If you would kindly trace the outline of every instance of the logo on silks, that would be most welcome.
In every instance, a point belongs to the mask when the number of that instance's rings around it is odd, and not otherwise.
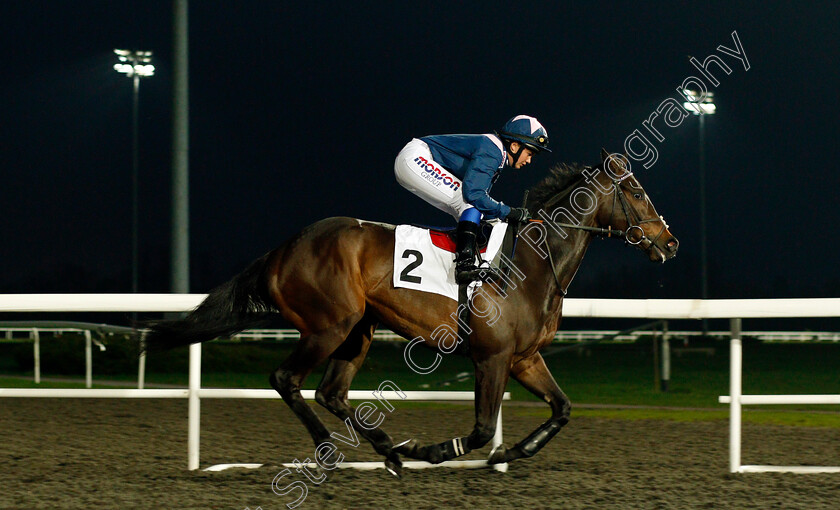
[[[417,157],[413,160],[424,172],[422,175],[426,180],[438,187],[444,186],[456,191],[460,188],[460,182],[456,179],[448,174],[442,169],[423,157]]]

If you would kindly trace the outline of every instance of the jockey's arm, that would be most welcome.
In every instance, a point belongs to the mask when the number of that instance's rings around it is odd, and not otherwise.
[[[473,159],[469,164],[464,175],[462,192],[464,200],[478,209],[486,219],[504,218],[510,213],[510,207],[503,203],[495,200],[489,196],[489,190],[499,162],[491,158],[479,157]]]

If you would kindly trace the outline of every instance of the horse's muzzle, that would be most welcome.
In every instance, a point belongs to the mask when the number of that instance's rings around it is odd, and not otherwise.
[[[663,254],[665,258],[665,260],[669,260],[675,257],[679,247],[679,241],[675,237],[671,236],[664,244],[664,249],[659,247]]]
[[[671,257],[675,256],[678,250],[679,246],[679,241],[675,237],[671,237],[665,244],[667,250]]]
[[[668,236],[664,242],[660,241],[649,245],[647,249],[651,262],[658,262],[662,263],[675,257],[679,246],[679,242],[674,236]]]

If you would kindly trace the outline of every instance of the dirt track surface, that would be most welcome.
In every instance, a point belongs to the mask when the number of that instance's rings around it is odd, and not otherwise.
[[[0,463],[0,508],[40,509],[113,508],[171,508],[282,509],[297,496],[297,491],[281,497],[271,492],[271,482],[282,469],[279,464],[313,456],[314,447],[302,427],[279,401],[202,400],[201,466],[238,462],[267,463],[258,470],[232,470],[215,473],[186,470],[187,402],[179,400],[4,399],[0,408]],[[728,474],[728,430],[726,422],[681,423],[658,421],[630,421],[578,418],[573,420],[537,457],[512,463],[507,474],[486,470],[407,470],[400,481],[381,471],[338,470],[327,472],[328,480],[319,486],[307,481],[309,492],[300,509],[341,508],[663,508],[840,508],[840,475]],[[743,463],[837,465],[840,451],[840,430],[746,425],[744,429]],[[472,425],[472,408],[398,409],[382,425],[397,441],[413,436],[424,442],[437,442],[468,433]],[[509,408],[504,417],[506,444],[513,444],[539,424],[541,418],[517,415],[516,409]],[[339,447],[349,460],[379,460],[364,441],[358,448]],[[305,477],[293,472],[279,487]],[[331,416],[327,424],[339,432],[343,425]],[[486,456],[486,448],[469,458]]]

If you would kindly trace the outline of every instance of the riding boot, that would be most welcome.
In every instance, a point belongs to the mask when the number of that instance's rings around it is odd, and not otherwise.
[[[456,234],[456,282],[459,284],[469,283],[479,279],[480,271],[475,264],[476,252],[476,241],[479,225],[470,221],[459,221]]]

